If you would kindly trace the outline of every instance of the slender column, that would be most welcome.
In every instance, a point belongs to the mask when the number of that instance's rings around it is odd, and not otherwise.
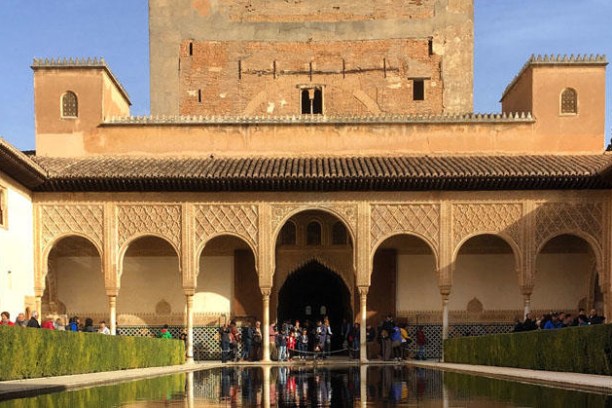
[[[271,288],[261,288],[263,299],[263,330],[262,334],[263,338],[263,346],[262,361],[267,362],[271,362],[270,355],[270,298]]]
[[[185,291],[186,301],[187,328],[186,356],[186,363],[194,363],[193,350],[193,303],[194,291]]]
[[[367,338],[366,333],[367,311],[367,297],[369,286],[359,286],[360,302],[360,363],[367,363]]]
[[[38,292],[35,297],[35,309],[37,312],[39,321],[42,321],[42,294],[38,294]]]
[[[109,327],[111,334],[112,335],[116,335],[117,329],[117,295],[115,294],[113,295],[108,295],[109,307],[109,314],[110,316]]]
[[[262,367],[263,373],[262,406],[265,408],[269,408],[272,406],[271,399],[271,367],[269,366]]]
[[[442,353],[441,356],[440,361],[444,362],[444,340],[448,339],[449,323],[449,314],[448,307],[449,295],[442,295],[442,301],[443,305],[442,314],[442,345],[441,349]]]
[[[530,312],[531,314],[531,303],[530,305],[531,299],[531,295],[529,294],[524,294],[524,317],[526,317]]]

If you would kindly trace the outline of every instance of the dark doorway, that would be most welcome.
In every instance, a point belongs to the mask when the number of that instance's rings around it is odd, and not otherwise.
[[[311,261],[290,275],[279,291],[278,312],[278,321],[292,320],[292,322],[297,319],[301,322],[310,321],[313,325],[326,314],[329,318],[332,329],[332,350],[340,349],[343,341],[340,335],[340,329],[343,318],[352,323],[353,317],[350,294],[348,289],[340,277],[328,268],[315,261]],[[324,313],[320,312],[324,306]]]

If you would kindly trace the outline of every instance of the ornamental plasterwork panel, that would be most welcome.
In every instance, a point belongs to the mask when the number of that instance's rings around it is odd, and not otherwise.
[[[357,204],[318,203],[290,203],[286,204],[273,204],[271,207],[271,230],[275,232],[280,228],[280,224],[285,220],[288,214],[300,211],[318,211],[316,210],[328,211],[332,214],[336,214],[340,216],[341,220],[345,222],[347,227],[351,232],[353,236],[356,236],[357,224]]]
[[[522,219],[523,212],[521,203],[463,203],[461,204],[452,204],[453,249],[466,237],[480,232],[485,233],[503,233],[511,237],[516,243],[520,245],[522,241],[522,237],[520,224]]]
[[[371,205],[371,245],[373,249],[383,237],[387,237],[395,233],[416,233],[428,239],[435,247],[437,251],[439,247],[440,217],[440,209],[439,205],[429,204],[412,204],[408,205],[390,204]]]
[[[205,242],[210,236],[221,233],[231,233],[243,237],[256,247],[258,240],[258,209],[257,205],[240,205],[242,204],[228,205],[196,205],[194,212],[194,222],[196,238],[199,242]]]
[[[103,248],[103,228],[104,210],[102,205],[96,204],[89,205],[39,205],[41,236],[41,245],[44,249],[56,236],[72,233],[83,235],[89,237],[99,248]]]
[[[339,275],[348,288],[353,287],[353,283],[355,279],[353,269],[352,254],[349,252],[343,254],[331,253],[327,253],[324,251],[299,251],[301,252],[279,254],[277,264],[275,275],[275,279],[281,288],[288,276],[314,260]]]
[[[601,202],[594,202],[590,203],[544,203],[538,206],[536,210],[536,247],[540,247],[545,241],[560,233],[576,231],[586,233],[592,236],[598,240],[600,246],[602,245],[604,204]]]
[[[151,205],[141,204],[139,205],[121,205],[117,207],[118,225],[118,243],[120,247],[124,245],[126,241],[136,235],[153,234],[168,239],[179,251],[181,247],[181,227],[182,211],[180,205],[171,205],[159,204]]]

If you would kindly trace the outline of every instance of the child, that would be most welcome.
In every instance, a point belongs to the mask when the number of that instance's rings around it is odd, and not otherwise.
[[[302,359],[306,359],[306,353],[308,350],[309,338],[308,333],[306,329],[303,329],[302,333],[300,337],[300,342],[299,342],[301,354],[300,357]]]

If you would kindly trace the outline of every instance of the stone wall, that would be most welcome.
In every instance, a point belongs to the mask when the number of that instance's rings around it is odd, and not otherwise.
[[[320,0],[310,1],[272,1],[155,0],[149,2],[150,20],[151,108],[152,114],[182,114],[181,105],[185,93],[194,89],[182,89],[180,75],[188,66],[182,53],[189,52],[190,43],[196,49],[203,44],[217,44],[232,52],[226,57],[209,61],[219,75],[237,77],[239,54],[246,52],[264,60],[268,69],[282,48],[272,50],[235,46],[247,42],[271,44],[284,42],[290,51],[284,55],[308,64],[311,52],[315,51],[319,60],[325,58],[329,49],[332,55],[343,47],[348,57],[353,51],[357,54],[366,50],[371,41],[389,41],[395,39],[424,43],[429,50],[428,39],[432,40],[431,48],[441,72],[443,85],[438,85],[443,97],[440,107],[446,113],[463,113],[472,111],[473,55],[473,0],[394,0],[382,2],[341,0],[332,3]],[[407,57],[405,50],[393,50],[388,54],[391,61]],[[258,81],[243,85],[252,87],[251,94],[267,90]],[[368,94],[375,92],[371,84],[364,83],[353,89]],[[232,90],[224,86],[216,95]],[[347,80],[347,89],[355,85]],[[375,55],[379,67],[383,62]],[[410,58],[415,50],[409,49]],[[370,65],[360,61],[361,66]]]

